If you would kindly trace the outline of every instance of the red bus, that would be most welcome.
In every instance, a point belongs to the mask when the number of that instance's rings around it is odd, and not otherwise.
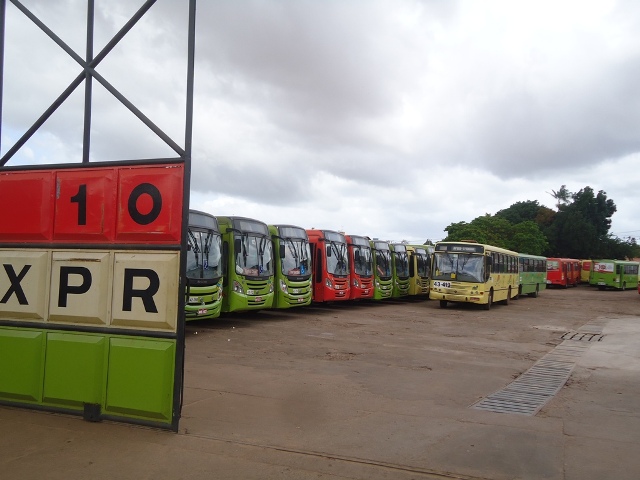
[[[565,288],[570,285],[575,286],[580,282],[581,268],[581,264],[580,260],[567,258],[547,258],[547,285],[554,285],[561,286]]]
[[[350,271],[349,258],[346,239],[344,235],[336,231],[311,229],[306,231],[308,236],[311,249],[312,265],[312,302],[327,302],[341,300],[348,300],[350,296]]]
[[[345,236],[348,247],[349,261],[351,266],[350,277],[350,299],[365,299],[372,298],[374,293],[373,282],[373,262],[371,246],[367,237],[352,235]]]

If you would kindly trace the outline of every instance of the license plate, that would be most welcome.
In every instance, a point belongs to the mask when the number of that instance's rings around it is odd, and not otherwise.
[[[197,313],[199,314],[197,315],[203,315],[207,313],[207,310],[205,309],[199,309]]]
[[[247,295],[254,295],[255,291],[251,289],[248,289],[247,291]]]
[[[202,301],[200,297],[194,296],[190,296],[189,299],[188,303],[201,303]]]
[[[259,296],[256,296],[255,299],[256,303],[257,302],[263,301],[263,297]]]

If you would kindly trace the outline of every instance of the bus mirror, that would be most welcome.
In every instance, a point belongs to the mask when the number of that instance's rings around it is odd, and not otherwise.
[[[285,258],[286,254],[285,247],[286,246],[282,244],[280,245],[279,246],[279,256],[281,259]]]
[[[242,243],[241,239],[238,238],[234,240],[234,249],[236,254],[241,252],[242,248]]]
[[[331,257],[332,256],[331,251],[331,247],[332,246],[328,245],[326,247],[326,255],[327,257]]]

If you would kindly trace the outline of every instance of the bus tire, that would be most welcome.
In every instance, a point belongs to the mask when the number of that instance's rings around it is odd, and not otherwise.
[[[506,306],[508,306],[510,302],[511,296],[511,287],[508,287],[507,297],[506,298],[502,303]]]
[[[490,290],[487,303],[483,305],[483,308],[486,310],[490,310],[493,302],[493,290]]]
[[[440,300],[440,308],[446,308],[447,306],[447,301],[445,300]]]
[[[539,295],[539,286],[540,285],[536,284],[536,288],[535,291],[530,294],[533,298],[537,298]]]

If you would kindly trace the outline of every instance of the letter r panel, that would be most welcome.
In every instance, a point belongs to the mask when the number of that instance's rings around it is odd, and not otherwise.
[[[179,252],[136,253],[126,252],[115,252],[113,280],[113,297],[111,306],[113,326],[127,328],[161,330],[175,332],[177,328],[177,310],[179,279]],[[154,284],[156,277],[159,281],[159,285]],[[133,282],[127,285],[126,281]]]

